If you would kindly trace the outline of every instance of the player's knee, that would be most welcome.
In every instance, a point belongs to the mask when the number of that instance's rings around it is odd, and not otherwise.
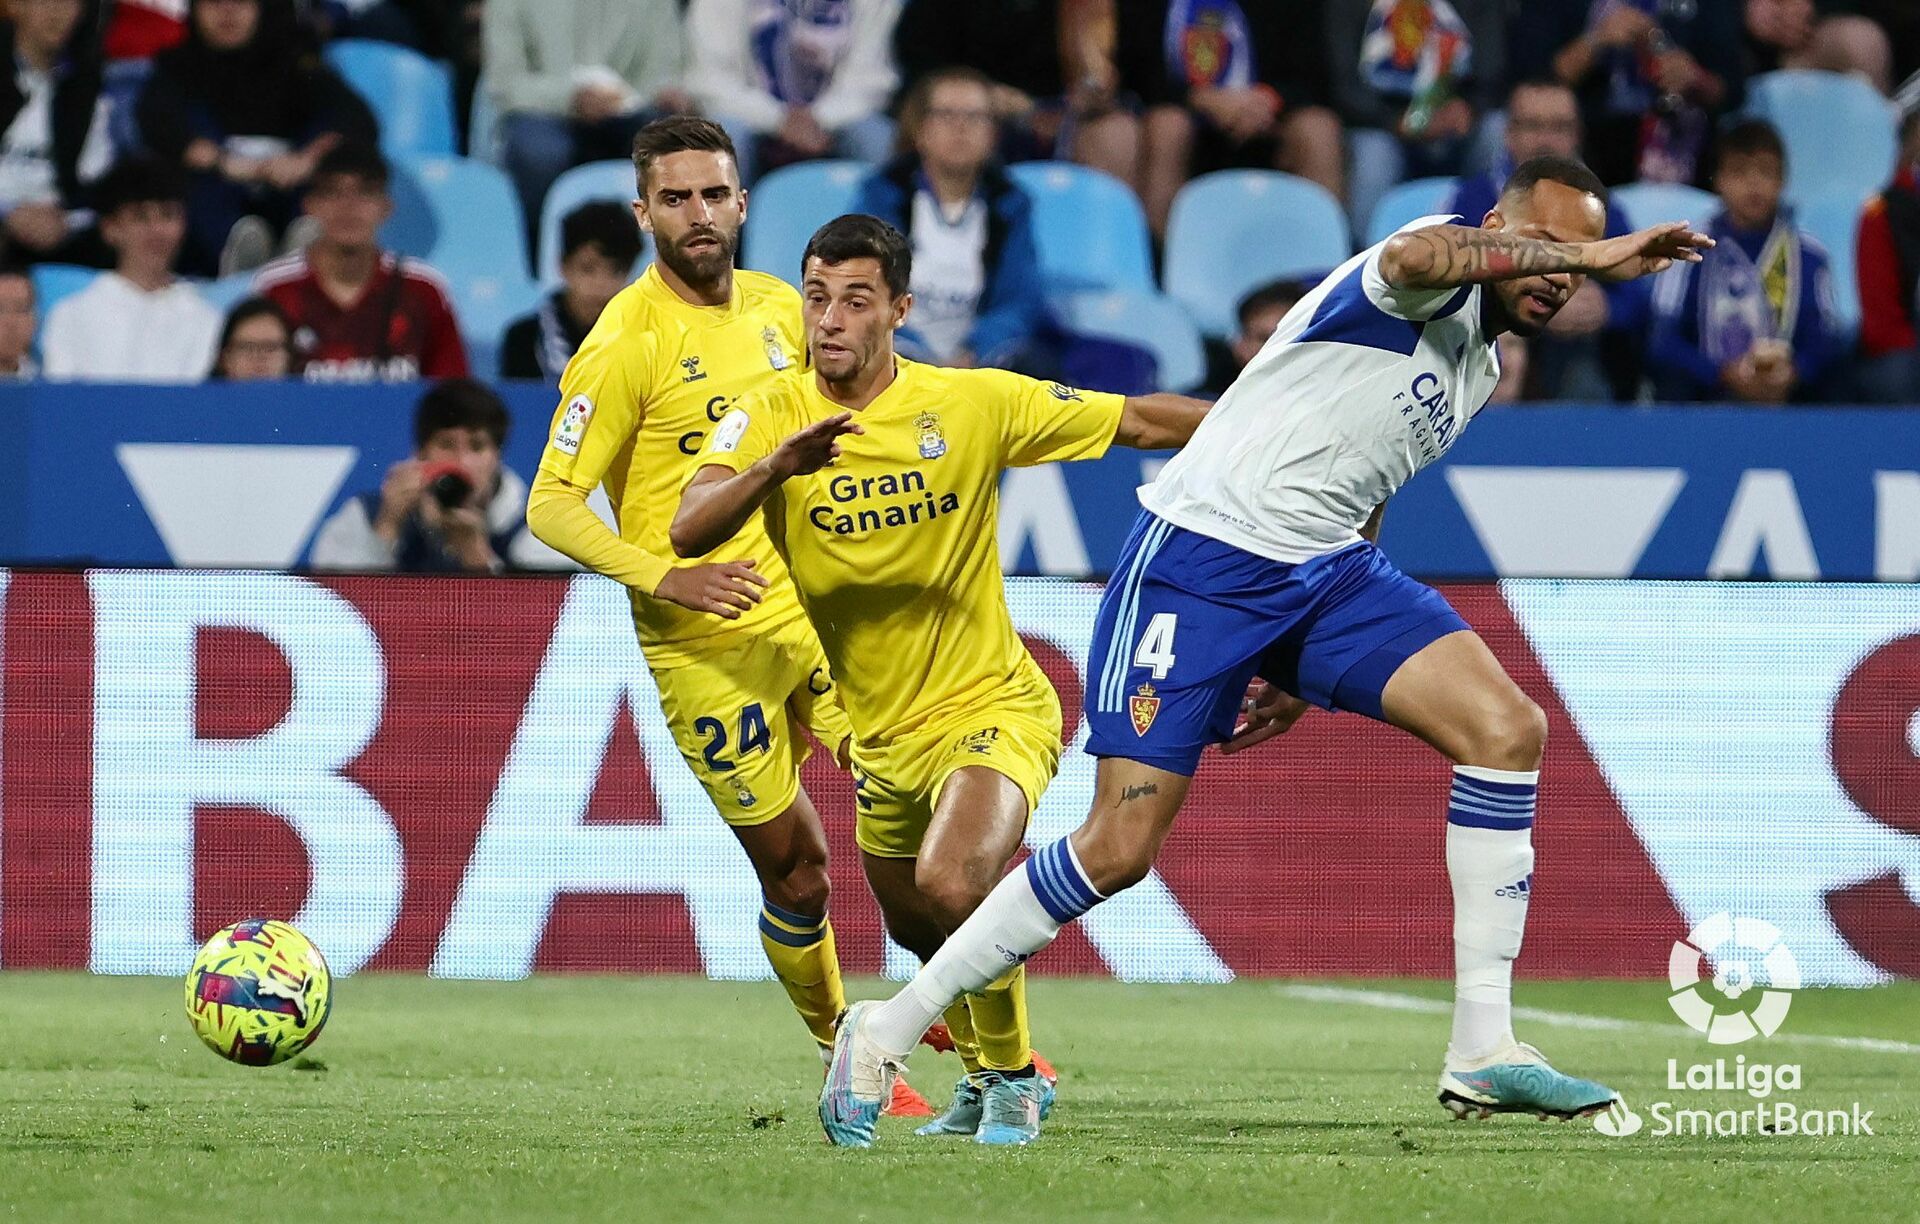
[[[1144,880],[1151,871],[1155,847],[1153,843],[1136,835],[1139,829],[1124,822],[1099,822],[1091,820],[1074,842],[1075,854],[1090,883],[1104,897],[1109,897]]]
[[[818,917],[826,914],[831,892],[830,880],[824,863],[807,861],[796,864],[776,880],[769,881],[765,890],[767,900],[783,909],[809,917]]]
[[[1539,705],[1522,694],[1515,693],[1510,699],[1501,702],[1489,711],[1481,727],[1475,754],[1479,759],[1467,763],[1493,768],[1526,771],[1538,769],[1543,757],[1548,728],[1546,715]]]
[[[979,906],[995,883],[988,872],[969,870],[965,864],[936,864],[922,859],[916,870],[915,883],[933,917],[949,932],[957,928]]]

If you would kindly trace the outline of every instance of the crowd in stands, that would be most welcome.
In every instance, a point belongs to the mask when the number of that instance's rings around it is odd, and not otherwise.
[[[816,158],[851,164],[839,204],[887,218],[913,242],[916,307],[901,349],[924,360],[1052,373],[1085,368],[1080,316],[1061,304],[1067,290],[1116,288],[1164,303],[1153,270],[1172,259],[1191,186],[1218,171],[1252,172],[1323,202],[1342,234],[1325,265],[1247,281],[1220,307],[1197,386],[1224,387],[1324,269],[1398,224],[1435,212],[1480,222],[1513,165],[1540,152],[1582,156],[1620,195],[1608,208],[1609,234],[1670,216],[1634,211],[1661,184],[1720,240],[1708,258],[1645,284],[1585,287],[1537,341],[1504,343],[1501,400],[1920,401],[1920,3],[1863,0],[0,0],[0,38],[15,68],[0,84],[0,377],[156,382],[289,377],[341,381],[487,376],[556,382],[569,356],[646,254],[626,189],[578,195],[570,171],[625,159],[637,129],[662,114],[699,110],[728,130],[750,190]],[[1026,163],[1077,163],[1122,186],[1149,257],[1145,285],[1066,284]],[[497,177],[511,250],[479,250],[450,268],[467,222],[436,211],[427,187],[449,157]],[[1768,83],[1814,73],[1813,105],[1854,90],[1869,108],[1821,121],[1769,103]],[[1862,112],[1898,155],[1853,157],[1856,182],[1827,181],[1823,144],[1859,138]],[[1292,243],[1296,218],[1276,202],[1263,243]],[[1221,244],[1208,257],[1229,266],[1247,254]]]

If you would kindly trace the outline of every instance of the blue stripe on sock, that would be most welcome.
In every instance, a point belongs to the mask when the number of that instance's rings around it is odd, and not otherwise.
[[[1532,782],[1520,783],[1485,780],[1456,772],[1452,775],[1454,784],[1498,796],[1531,796],[1537,792],[1538,784]]]
[[[1053,896],[1042,872],[1041,859],[1038,854],[1028,858],[1026,868],[1030,883],[1041,905],[1055,921],[1063,925],[1073,919],[1072,909]]]
[[[777,925],[762,914],[758,924],[762,934],[777,943],[791,947],[808,947],[819,943],[824,939],[826,929],[824,922],[819,929],[806,933],[795,933]]]
[[[1057,861],[1063,877],[1067,881],[1072,900],[1082,913],[1094,907],[1102,899],[1074,862],[1067,842],[1063,839],[1056,844]]]
[[[768,914],[787,925],[811,930],[822,926],[826,921],[825,915],[814,917],[798,914],[784,909],[763,898],[763,907]]]
[[[1102,899],[1075,865],[1063,839],[1036,852],[1028,861],[1029,874],[1034,886],[1036,895],[1052,917],[1063,925],[1089,911]]]
[[[1536,802],[1533,796],[1523,798],[1517,797],[1495,798],[1455,788],[1450,795],[1451,802],[1469,802],[1495,809],[1517,811],[1532,811]]]
[[[1460,826],[1503,831],[1523,831],[1531,828],[1534,822],[1532,816],[1516,817],[1487,815],[1451,808],[1448,814],[1448,823]]]

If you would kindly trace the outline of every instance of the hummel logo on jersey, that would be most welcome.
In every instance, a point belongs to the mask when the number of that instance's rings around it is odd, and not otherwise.
[[[1511,899],[1527,900],[1530,896],[1530,875],[1515,883],[1495,889],[1495,897]]]
[[[1057,382],[1052,382],[1046,385],[1048,392],[1055,398],[1064,402],[1081,402],[1084,398],[1078,390]]]
[[[706,378],[706,373],[699,368],[701,359],[697,356],[689,356],[681,360],[680,364],[686,372],[683,378],[683,383],[688,383]]]

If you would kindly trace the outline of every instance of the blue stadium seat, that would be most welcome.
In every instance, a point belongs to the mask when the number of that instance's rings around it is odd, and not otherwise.
[[[1039,262],[1045,279],[1056,289],[1107,288],[1148,291],[1154,290],[1149,232],[1140,202],[1125,184],[1099,171],[1066,162],[1025,162],[1010,167],[1011,178],[1031,197]]]
[[[1794,220],[1826,249],[1832,276],[1836,314],[1845,331],[1856,334],[1861,320],[1857,282],[1856,239],[1865,198],[1845,191],[1819,195],[1794,207]]]
[[[584,164],[567,170],[551,185],[543,203],[538,238],[538,278],[543,285],[556,285],[560,282],[561,224],[566,215],[584,203],[604,200],[630,207],[636,196],[635,171],[631,161],[615,159]],[[644,235],[642,256],[637,267],[643,268],[654,258],[651,235]]]
[[[85,288],[100,274],[98,269],[73,265],[53,264],[39,264],[32,267],[31,276],[39,319],[43,325],[55,304]]]
[[[1167,230],[1164,281],[1167,293],[1184,306],[1207,335],[1226,336],[1235,329],[1237,304],[1248,292],[1272,280],[1322,274],[1338,266],[1352,254],[1346,218],[1338,202],[1327,190],[1306,179],[1276,171],[1231,170],[1204,175],[1186,184],[1175,197]]]
[[[516,318],[533,310],[542,298],[541,288],[516,263],[484,271],[473,265],[447,276],[455,311],[469,355],[470,366],[477,377],[491,378],[497,375],[500,344],[506,327]]]
[[[1688,185],[1668,183],[1630,183],[1611,189],[1610,196],[1630,225],[1639,230],[1668,221],[1690,221],[1702,227],[1721,210],[1721,204],[1713,194]]]
[[[866,163],[849,160],[826,160],[797,163],[763,175],[751,191],[743,241],[743,267],[775,275],[797,285],[802,255],[811,236],[823,223],[853,210],[862,183],[875,169]]]
[[[1380,201],[1370,218],[1365,241],[1368,247],[1381,242],[1401,227],[1419,218],[1443,212],[1454,192],[1457,180],[1451,177],[1440,176],[1408,180],[1392,188]],[[1480,218],[1469,218],[1468,223],[1477,224]]]
[[[381,236],[391,249],[424,259],[452,280],[469,275],[499,276],[507,263],[521,278],[526,276],[525,230],[517,195],[505,173],[484,162],[453,156],[395,158],[394,167],[394,214]]]
[[[344,39],[327,44],[326,59],[373,110],[379,122],[381,148],[389,155],[451,155],[457,152],[451,74],[446,66],[406,47],[376,40]]]
[[[1123,289],[1097,289],[1056,293],[1049,302],[1063,326],[1075,334],[1125,341],[1151,352],[1155,358],[1159,389],[1185,392],[1201,385],[1206,373],[1204,349],[1198,330],[1179,304],[1158,292]]]
[[[1748,82],[1747,112],[1770,121],[1780,132],[1788,153],[1787,199],[1794,202],[1809,201],[1824,194],[1851,191],[1863,197],[1881,189],[1891,176],[1897,154],[1897,116],[1893,104],[1858,77],[1822,71],[1790,70],[1763,74]]]
[[[255,273],[247,272],[214,280],[194,282],[194,286],[200,295],[224,315],[241,301],[252,295]]]

